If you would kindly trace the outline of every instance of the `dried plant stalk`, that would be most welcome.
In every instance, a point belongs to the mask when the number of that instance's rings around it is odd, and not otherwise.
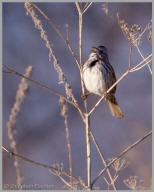
[[[87,176],[88,188],[90,191],[91,187],[91,150],[90,135],[90,118],[87,114],[86,116],[86,123],[85,121],[86,129],[86,139],[87,153]]]
[[[53,59],[53,63],[54,67],[57,72],[59,76],[59,84],[65,84],[65,87],[67,98],[71,98],[73,102],[77,104],[77,102],[75,98],[71,89],[71,87],[67,81],[67,79],[59,64],[57,59],[49,42],[48,37],[46,34],[46,32],[43,27],[42,22],[38,19],[38,15],[35,12],[33,8],[33,4],[31,3],[25,3],[25,7],[27,11],[27,15],[30,15],[31,16],[36,28],[40,31],[41,35],[41,37],[45,42],[46,47],[49,49],[49,61],[52,57]]]
[[[102,9],[107,16],[109,14],[108,3],[103,3],[102,5]]]
[[[106,170],[110,178],[111,182],[110,184],[105,178],[106,183],[113,186],[114,190],[116,190],[114,183],[118,177],[117,175],[113,178],[113,180],[108,168],[112,165],[117,173],[121,169],[125,162],[124,161],[120,162],[120,157],[122,156],[142,141],[147,137],[153,133],[150,132],[142,138],[126,149],[116,158],[112,160],[109,164],[106,163],[98,145],[90,129],[90,117],[100,103],[104,97],[104,94],[98,101],[88,114],[87,107],[87,102],[84,100],[85,112],[84,114],[81,109],[80,109],[74,96],[71,88],[61,67],[60,66],[52,48],[49,42],[48,38],[41,22],[38,18],[38,16],[35,12],[33,8],[35,7],[52,25],[55,30],[59,35],[65,42],[73,56],[74,53],[70,46],[68,40],[68,36],[66,40],[63,35],[55,25],[35,4],[31,3],[24,3],[27,10],[27,14],[31,16],[36,28],[40,31],[41,37],[45,42],[46,47],[49,49],[49,60],[53,57],[53,65],[59,76],[59,83],[63,83],[65,90],[67,98],[64,97],[57,93],[52,90],[49,91],[61,97],[59,101],[62,107],[61,114],[64,118],[68,151],[69,161],[69,165],[70,173],[68,174],[62,171],[63,170],[58,171],[55,169],[52,170],[66,185],[72,189],[76,189],[74,183],[80,183],[81,185],[80,180],[76,179],[72,176],[72,164],[71,149],[67,115],[67,102],[68,102],[77,108],[81,115],[85,124],[86,130],[86,136],[87,158],[87,175],[88,187],[83,185],[83,186],[89,190],[92,189],[93,185],[100,176],[101,176]],[[142,31],[141,27],[138,25],[133,25],[129,28],[126,22],[120,19],[117,14],[119,24],[124,35],[131,44],[130,51],[129,59],[129,63],[127,71],[107,90],[107,93],[126,76],[127,76],[129,72],[133,72],[139,70],[147,65],[150,67],[149,64],[152,60],[152,54],[145,58],[140,51],[139,46],[141,39],[147,28]],[[98,151],[103,163],[105,167],[91,183],[91,166],[90,135],[93,139],[96,147]],[[85,90],[82,77],[82,35],[83,15],[88,9],[92,3],[86,3],[85,7],[82,9],[76,1],[76,6],[78,11],[79,17],[79,51],[80,61],[79,63],[74,55],[74,58],[78,66],[80,71],[82,91],[82,94],[84,94]],[[19,164],[16,159],[20,158],[20,156],[15,154],[17,153],[16,147],[16,143],[13,129],[11,130],[11,126],[8,121],[8,134],[11,141],[11,146],[14,152],[10,152],[6,151],[15,157],[16,163],[15,161],[16,170],[19,171],[16,176],[20,178],[17,182],[21,183],[22,181],[20,174]],[[132,68],[131,67],[131,60],[132,46],[136,46],[143,60],[139,64]],[[14,118],[10,117],[10,123],[12,120],[12,125],[16,123],[16,117],[20,110],[20,101],[15,107],[14,114]],[[70,179],[70,184],[60,174],[68,175]],[[24,79],[32,82],[40,86],[41,84],[28,78],[26,79],[26,74]],[[135,189],[135,176],[133,179],[132,189]],[[108,15],[108,7],[104,7],[106,12]],[[39,162],[35,164],[39,166],[42,166]],[[152,35],[149,34],[149,39],[152,39]],[[49,90],[46,86],[42,86],[42,88],[45,88]],[[43,165],[44,167],[49,168],[49,166]],[[27,161],[32,163],[31,159]],[[26,159],[25,157],[20,159]],[[24,98],[25,93],[22,97]],[[152,69],[151,72],[152,75]]]
[[[32,7],[35,7],[39,12],[49,23],[59,36],[65,43],[68,48],[74,59],[76,64],[77,64],[77,65],[80,70],[80,65],[72,48],[68,40],[68,38],[65,39],[65,38],[56,25],[42,10],[35,4],[33,3],[30,4],[34,6]]]
[[[119,14],[118,12],[117,15],[118,22],[123,33],[126,38],[132,45],[136,46],[140,44],[140,40],[141,40],[141,36],[139,36],[141,31],[142,31],[141,26],[136,24],[133,25],[129,28],[127,23],[123,20],[120,19]],[[138,37],[139,37],[140,37],[139,39]]]
[[[118,12],[117,15],[118,22],[123,33],[126,38],[130,43],[131,44],[136,47],[139,53],[143,60],[144,58],[139,48],[139,47],[142,37],[146,31],[150,28],[151,24],[151,21],[148,23],[144,29],[145,30],[142,30],[140,25],[135,24],[133,25],[129,28],[127,23],[123,20],[120,19],[119,14]],[[150,73],[152,76],[152,70],[149,64],[147,65]],[[150,37],[150,32],[149,34],[149,39],[153,37]]]
[[[143,186],[143,180],[141,180],[137,177],[139,176],[131,176],[128,178],[123,180],[124,184],[130,189],[135,190],[146,190],[146,187]]]
[[[69,167],[69,170],[71,176],[72,174],[72,154],[71,149],[70,138],[68,124],[68,114],[67,116],[68,109],[66,101],[62,98],[60,96],[59,103],[60,104],[62,108],[61,110],[61,114],[64,118],[65,130],[67,145],[68,151]],[[73,189],[73,181],[71,177],[70,180],[70,185]]]
[[[10,140],[10,146],[15,154],[16,152],[17,154],[17,149],[16,145],[17,145],[15,137],[15,128],[17,116],[18,116],[20,111],[21,105],[23,102],[26,96],[26,93],[28,89],[28,81],[24,78],[22,78],[17,91],[15,102],[11,110],[8,122],[7,123],[8,132],[8,136]],[[17,180],[17,184],[21,189],[22,179],[21,172],[19,163],[19,159],[15,157],[14,163],[15,169],[16,167]],[[32,66],[29,66],[26,70],[25,75],[26,77],[30,77],[32,70]]]
[[[85,121],[86,137],[86,143],[87,155],[86,159],[87,157],[87,176],[88,190],[92,189],[91,188],[91,156],[90,139],[90,116],[86,115],[85,116]],[[78,11],[79,23],[79,50],[80,62],[80,66],[82,66],[82,23],[83,23],[82,19],[83,15],[83,12],[82,12],[78,2],[76,2],[76,7]],[[84,90],[83,75],[82,70],[80,70],[81,82],[82,89],[82,93],[84,96],[85,88]],[[85,99],[84,104],[84,105],[86,113],[87,113],[87,102]]]

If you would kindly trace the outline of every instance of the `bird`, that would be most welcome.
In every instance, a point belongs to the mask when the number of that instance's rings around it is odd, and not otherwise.
[[[85,98],[90,94],[92,93],[101,96],[105,95],[105,99],[108,104],[110,110],[112,115],[118,119],[122,119],[124,117],[123,113],[118,104],[117,100],[115,96],[117,86],[114,86],[114,87],[111,91],[107,93],[106,91],[116,82],[116,77],[114,69],[110,63],[109,61],[107,48],[104,46],[95,46],[97,47],[93,47],[88,59],[83,65],[82,69],[83,75],[83,81],[85,86],[88,91],[89,92]]]

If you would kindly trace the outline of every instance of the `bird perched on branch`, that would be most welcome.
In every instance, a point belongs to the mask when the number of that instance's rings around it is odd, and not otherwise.
[[[104,96],[102,95],[105,94],[105,100],[106,100],[108,104],[112,115],[119,119],[121,119],[124,117],[122,112],[119,106],[115,96],[116,88],[116,86],[108,93],[105,92],[116,82],[116,76],[114,70],[109,61],[108,56],[107,48],[104,46],[99,46],[97,47],[93,47],[91,54],[89,55],[89,59],[87,60],[83,66],[83,80],[86,88],[89,92],[89,94],[92,93],[96,94],[100,96]]]

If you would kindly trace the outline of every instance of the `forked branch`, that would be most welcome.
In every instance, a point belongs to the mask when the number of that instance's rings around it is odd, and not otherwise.
[[[152,131],[151,131],[146,134],[141,138],[136,141],[136,142],[129,146],[124,150],[115,158],[103,169],[101,170],[97,177],[93,180],[92,185],[93,187],[94,184],[100,177],[107,169],[108,168],[116,161],[126,154],[127,153],[132,149],[137,146],[137,145],[143,141],[151,135],[152,135]]]

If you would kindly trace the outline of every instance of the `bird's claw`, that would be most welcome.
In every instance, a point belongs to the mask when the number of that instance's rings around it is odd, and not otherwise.
[[[85,94],[81,96],[83,100],[86,100],[90,93],[86,93],[88,94]]]

